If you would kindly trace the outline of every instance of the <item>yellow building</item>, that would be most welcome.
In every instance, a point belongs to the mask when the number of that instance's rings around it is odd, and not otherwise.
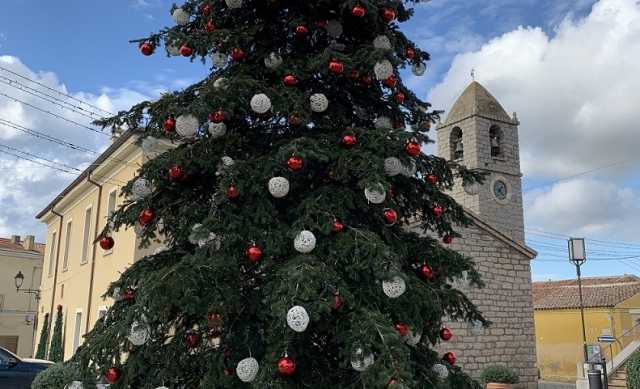
[[[533,288],[537,359],[541,379],[550,381],[567,382],[575,382],[580,371],[584,358],[578,287],[576,279],[563,281],[535,282]],[[598,344],[598,337],[608,335],[615,337],[615,343],[601,343],[602,353],[610,362],[613,356],[617,358],[628,353],[628,348],[637,348],[640,335],[640,278],[630,275],[622,276],[590,278],[583,279],[583,298],[585,310],[585,329],[588,344]]]
[[[111,146],[88,168],[66,188],[43,210],[36,217],[47,225],[47,246],[41,287],[42,295],[39,311],[40,319],[47,313],[52,317],[57,306],[61,304],[63,313],[63,328],[64,358],[68,360],[83,341],[83,337],[106,311],[112,300],[102,298],[110,283],[118,279],[121,272],[146,253],[139,249],[135,233],[132,229],[121,230],[113,235],[115,246],[109,251],[102,250],[97,241],[107,222],[108,215],[116,209],[124,200],[121,196],[121,187],[134,177],[144,158],[142,151],[136,143],[138,132],[128,131],[115,139]]]
[[[0,347],[4,347],[22,357],[33,357],[35,324],[37,305],[37,290],[40,284],[42,272],[44,245],[34,242],[34,236],[29,235],[22,239],[15,235],[8,239],[0,238],[0,273],[2,277],[0,281]],[[20,278],[21,290],[16,290],[15,276],[19,273],[23,276]]]

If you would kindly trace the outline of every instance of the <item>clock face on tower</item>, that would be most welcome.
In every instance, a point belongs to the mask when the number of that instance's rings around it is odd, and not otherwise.
[[[508,189],[507,185],[504,181],[500,180],[496,180],[493,185],[493,189],[494,195],[497,199],[503,201],[507,199],[508,193]]]

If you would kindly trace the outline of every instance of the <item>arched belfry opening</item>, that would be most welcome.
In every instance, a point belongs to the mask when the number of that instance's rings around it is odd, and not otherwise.
[[[491,149],[491,158],[501,158],[504,156],[503,151],[503,132],[501,128],[497,125],[492,125],[489,130],[489,134]]]
[[[455,127],[451,132],[450,139],[451,160],[460,160],[464,158],[463,132],[459,127]]]

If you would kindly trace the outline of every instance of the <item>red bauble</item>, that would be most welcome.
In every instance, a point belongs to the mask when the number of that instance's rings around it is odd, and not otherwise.
[[[395,323],[394,327],[399,334],[403,337],[409,334],[410,329],[408,325],[405,323],[398,322],[396,323]]]
[[[104,236],[106,237],[102,237],[99,243],[101,248],[104,250],[109,250],[113,248],[115,243],[113,238],[109,236]]]
[[[370,74],[366,74],[362,76],[361,79],[362,84],[363,84],[367,86],[372,84],[373,80],[372,76]]]
[[[185,336],[185,342],[188,348],[194,348],[198,345],[199,341],[199,337],[197,333],[193,332],[188,332]]]
[[[338,60],[334,59],[335,60],[330,61],[328,67],[331,72],[335,74],[342,74],[344,71],[344,64]]]
[[[359,71],[354,69],[355,70],[352,70],[349,77],[353,80],[355,81],[359,79],[360,78],[360,74]]]
[[[302,157],[294,155],[290,157],[287,161],[287,165],[290,171],[298,171],[302,169],[304,165],[304,161]]]
[[[237,48],[233,48],[231,52],[231,56],[234,61],[240,61],[246,58],[246,54],[243,49],[239,48],[235,47]]]
[[[433,271],[429,265],[425,264],[423,264],[420,268],[420,272],[423,277],[428,280],[432,280],[434,277]]]
[[[169,117],[164,120],[163,125],[165,132],[169,133],[174,131],[175,129],[176,120],[172,117]]]
[[[398,81],[397,77],[394,75],[392,75],[392,76],[382,81],[382,82],[385,86],[389,88],[393,88],[397,85]]]
[[[209,114],[209,119],[211,122],[218,123],[223,122],[225,119],[225,114],[224,110],[220,109],[218,109],[218,110]]]
[[[233,376],[235,372],[235,369],[231,368],[225,368],[224,371],[225,376]]]
[[[421,152],[421,147],[419,143],[414,141],[410,141],[412,142],[408,142],[405,146],[405,151],[409,156],[414,157],[418,156]]]
[[[451,365],[455,365],[457,358],[454,352],[448,352],[444,354],[443,359],[443,360],[447,362]]]
[[[205,26],[204,30],[206,31],[204,32],[210,33],[214,32],[216,27],[214,22],[212,21],[214,20],[209,20]]]
[[[341,143],[344,147],[348,149],[351,148],[357,144],[357,139],[355,135],[351,134],[346,134],[348,135],[344,135],[341,139]]]
[[[395,101],[400,104],[404,103],[406,97],[404,93],[400,91],[399,91],[395,93],[394,96]]]
[[[240,195],[240,193],[238,189],[235,185],[230,185],[227,189],[226,194],[229,199],[237,199]]]
[[[448,328],[447,327],[443,327],[440,331],[440,333],[439,334],[441,339],[445,341],[448,341],[452,339],[453,335],[452,331]]]
[[[326,20],[321,20],[316,23],[317,26],[321,28],[326,28],[327,24],[328,26],[328,21]]]
[[[344,302],[344,301],[340,294],[336,293],[334,296],[334,304],[333,309],[338,310],[343,306]]]
[[[351,12],[353,16],[358,17],[362,17],[365,15],[366,11],[367,10],[363,7],[359,5],[353,7]]]
[[[202,9],[201,11],[203,16],[208,16],[210,13],[210,5],[206,4],[202,7]]]
[[[180,50],[180,54],[185,57],[188,57],[192,55],[193,53],[193,49],[187,45],[185,44],[181,46]]]
[[[304,25],[298,25],[297,27],[296,25],[295,31],[296,35],[300,37],[305,36],[307,33],[308,35],[309,29]]]
[[[57,305],[56,309],[57,309],[58,312],[62,311],[63,307],[62,305]]]
[[[141,211],[138,217],[138,222],[139,220],[140,225],[145,226],[152,222],[155,218],[155,212],[154,210],[150,208],[146,208]]]
[[[397,384],[398,386],[398,382],[395,378],[391,378],[388,382],[387,387],[390,388],[395,388]]]
[[[343,223],[339,220],[335,220],[332,226],[332,232],[337,233],[341,232],[344,228],[345,227]]]
[[[438,176],[434,174],[431,174],[427,176],[427,180],[430,184],[435,185],[438,183]]]
[[[149,42],[142,42],[144,43],[140,44],[139,48],[142,54],[146,56],[149,56],[153,54],[155,48],[153,44]]]
[[[416,54],[414,49],[412,48],[407,48],[406,50],[406,54],[405,54],[407,59],[412,60],[414,59]]]
[[[297,114],[293,114],[289,116],[288,121],[288,122],[290,126],[297,127],[301,125],[302,123],[301,119]]]
[[[383,214],[385,220],[388,225],[392,225],[396,223],[398,219],[398,215],[396,211],[392,209],[386,209]]]
[[[382,15],[384,21],[388,23],[391,22],[396,19],[396,11],[391,8],[385,8]]]
[[[245,250],[245,254],[247,258],[248,258],[250,262],[255,263],[259,261],[262,257],[263,256],[263,252],[261,248],[254,244],[254,245],[250,246]]]
[[[119,368],[115,367],[111,367],[107,369],[107,371],[104,377],[109,384],[114,384],[119,380],[121,376],[121,372]]]
[[[170,167],[168,171],[169,177],[171,181],[180,181],[184,176],[184,172],[182,168],[178,165],[174,165]]]
[[[283,78],[283,83],[287,86],[295,86],[298,82],[298,80],[295,75],[289,74]]]
[[[124,300],[129,301],[134,300],[135,298],[135,289],[129,287],[125,289],[122,296]]]
[[[451,244],[453,241],[453,236],[448,234],[446,235],[444,235],[442,239],[443,243],[447,244]]]
[[[435,217],[435,218],[439,218],[442,216],[443,212],[443,208],[439,206],[435,206],[432,208],[432,212]]]
[[[285,357],[280,358],[278,362],[278,373],[284,376],[290,376],[294,374],[296,369],[296,364],[295,360],[287,356],[283,356]]]

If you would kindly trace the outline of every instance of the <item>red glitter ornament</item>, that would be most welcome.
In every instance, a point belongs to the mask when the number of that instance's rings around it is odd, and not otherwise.
[[[150,208],[146,208],[141,211],[138,217],[138,222],[139,220],[140,225],[145,226],[152,222],[155,218],[155,212],[154,210]]]
[[[365,14],[366,13],[366,9],[363,7],[359,5],[357,5],[353,7],[351,11],[352,15],[356,17],[363,17]]]
[[[212,21],[214,20],[209,20],[206,24],[204,30],[206,31],[204,32],[210,33],[214,32],[216,27],[214,22]]]
[[[109,384],[114,384],[119,380],[121,376],[121,372],[119,368],[115,367],[111,367],[107,369],[107,370],[104,377]]]
[[[388,78],[382,81],[383,85],[384,85],[389,88],[393,88],[397,85],[398,81],[397,77],[394,75],[393,75]]]
[[[225,119],[225,114],[223,110],[222,109],[218,109],[217,111],[210,113],[208,117],[211,122],[218,123],[223,122]]]
[[[332,232],[337,233],[341,232],[344,228],[345,227],[343,223],[339,220],[336,219],[333,223],[332,228]]]
[[[240,195],[240,193],[238,189],[235,185],[230,185],[227,189],[226,194],[229,199],[234,200],[232,199],[237,199]]]
[[[399,91],[395,93],[394,96],[395,101],[400,104],[404,103],[406,97],[404,93],[400,91]]]
[[[432,208],[432,212],[435,218],[439,218],[442,216],[443,212],[443,208],[439,206],[435,206]]]
[[[231,56],[234,61],[240,61],[246,58],[246,54],[243,49],[239,48],[235,47],[237,48],[233,48],[231,52]]]
[[[185,44],[183,44],[180,49],[180,54],[185,57],[188,57],[192,55],[193,53],[193,49],[187,45]]]
[[[302,169],[304,165],[304,161],[302,157],[294,155],[290,157],[287,161],[287,165],[290,171],[298,171]]]
[[[113,238],[109,236],[106,236],[101,238],[99,243],[101,248],[104,250],[109,250],[113,248],[115,243]]]
[[[299,25],[295,27],[295,32],[298,37],[300,37],[304,36],[309,33],[309,28],[304,25]]]
[[[197,333],[195,332],[188,332],[185,336],[185,342],[188,348],[194,348],[198,345],[199,341],[199,337]]]
[[[287,86],[293,86],[297,85],[298,81],[298,80],[295,75],[289,74],[283,78],[283,83]]]
[[[388,7],[383,10],[383,15],[382,13],[383,20],[388,23],[391,22],[396,19],[396,13],[394,9]]]
[[[168,169],[169,179],[172,181],[178,181],[182,180],[184,176],[184,172],[182,168],[178,165],[173,165]]]
[[[405,146],[405,151],[409,156],[414,157],[415,157],[419,155],[421,151],[421,147],[419,143],[414,141],[410,141],[412,142],[408,142]]]
[[[433,271],[429,265],[425,264],[423,264],[420,268],[420,272],[423,277],[428,280],[432,280],[434,278],[434,274]]]
[[[245,250],[245,254],[247,258],[248,258],[250,262],[255,263],[259,261],[262,257],[263,256],[263,252],[261,248],[254,244],[250,246]]]
[[[434,174],[430,174],[427,176],[427,180],[430,184],[435,185],[438,183],[438,176]]]
[[[343,306],[344,302],[344,301],[340,294],[339,293],[335,293],[337,294],[334,294],[334,304],[333,309],[338,310]]]
[[[344,64],[340,61],[339,61],[335,59],[331,61],[330,62],[328,66],[330,71],[335,74],[342,74],[344,71]]]
[[[122,296],[124,300],[129,301],[134,300],[135,298],[135,289],[134,289],[130,287],[126,288]]]
[[[396,323],[395,323],[394,327],[399,334],[403,337],[409,334],[410,329],[408,325],[406,323],[398,322]]]
[[[142,42],[139,47],[140,51],[143,55],[148,56],[152,55],[154,52],[155,48],[153,44],[149,42]]]
[[[440,331],[440,333],[439,334],[441,339],[445,341],[448,341],[452,339],[453,335],[452,331],[448,328],[447,327],[443,327]]]
[[[290,357],[286,355],[285,356],[279,359],[278,362],[278,373],[284,376],[290,376],[294,374],[296,369],[296,364],[295,360]]]
[[[383,215],[385,220],[388,225],[392,225],[396,223],[398,219],[398,215],[396,211],[392,209],[385,209]]]
[[[357,139],[355,135],[351,134],[346,134],[348,135],[344,135],[341,139],[341,143],[345,148],[349,149],[356,145],[357,143]]]
[[[175,127],[176,121],[173,117],[169,117],[164,120],[163,125],[165,132],[169,133],[175,131]]]
[[[210,5],[206,4],[202,7],[201,11],[203,16],[209,16],[211,10]]]
[[[412,60],[414,59],[416,54],[414,49],[412,48],[407,48],[406,51],[405,55],[407,59]]]
[[[451,244],[453,241],[453,236],[448,234],[446,235],[444,235],[442,239],[443,243],[447,244]]]
[[[457,358],[454,352],[448,352],[444,354],[443,359],[445,361],[451,365],[455,365]]]

